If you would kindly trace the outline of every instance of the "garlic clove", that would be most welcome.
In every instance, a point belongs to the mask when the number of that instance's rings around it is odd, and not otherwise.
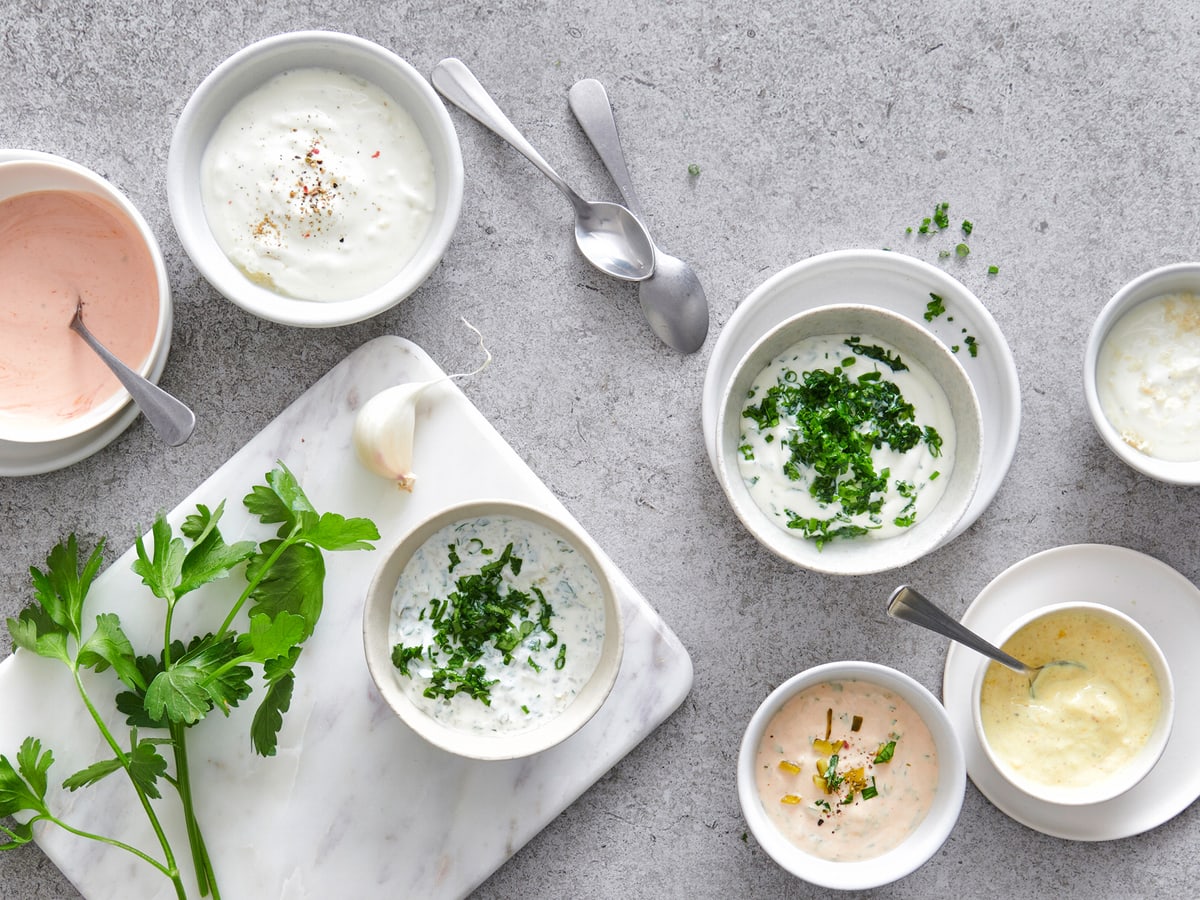
[[[484,345],[481,333],[463,318],[463,323],[479,337],[479,347],[484,351],[484,361],[473,372],[445,375],[434,380],[401,384],[385,389],[374,396],[358,411],[353,428],[353,442],[361,462],[371,472],[396,483],[401,490],[412,492],[416,477],[412,470],[416,412],[416,405],[421,393],[428,387],[448,380],[471,377],[483,371],[491,363],[492,355]]]
[[[428,381],[402,384],[383,390],[371,398],[360,410],[354,422],[353,440],[359,459],[368,470],[379,476],[395,482],[400,489],[411,492],[415,479],[412,466],[416,405],[417,399],[423,390],[436,382]]]

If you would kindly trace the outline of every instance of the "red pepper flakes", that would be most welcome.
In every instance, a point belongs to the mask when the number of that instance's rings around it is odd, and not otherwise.
[[[381,154],[379,150],[377,150],[373,153],[371,158],[379,158]]]

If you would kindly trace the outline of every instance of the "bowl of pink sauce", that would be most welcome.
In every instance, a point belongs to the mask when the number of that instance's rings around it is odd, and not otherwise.
[[[156,381],[161,373],[169,347],[172,319],[170,290],[161,252],[148,224],[129,200],[104,178],[78,164],[44,153],[8,150],[0,156],[0,446],[46,444],[48,456],[61,455],[88,434],[113,429],[114,419],[129,410],[130,396],[95,353],[68,327],[78,302],[82,300],[85,323],[97,338],[131,368]]]
[[[751,717],[740,748],[737,773],[738,792],[743,814],[757,842],[778,865],[801,879],[828,889],[863,890],[888,884],[914,871],[938,851],[957,821],[965,790],[965,757],[945,709],[929,691],[905,673],[871,662],[841,661],[819,665],[795,675],[771,692]]]

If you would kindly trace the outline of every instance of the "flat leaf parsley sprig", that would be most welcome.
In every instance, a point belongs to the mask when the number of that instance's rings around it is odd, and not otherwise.
[[[202,505],[181,524],[178,537],[162,513],[155,519],[149,548],[144,535],[137,538],[133,570],[165,607],[162,647],[157,653],[138,656],[114,613],[97,614],[95,630],[85,636],[84,604],[102,562],[103,540],[80,566],[79,546],[74,534],[50,551],[45,570],[31,569],[35,600],[7,624],[16,647],[62,662],[71,670],[79,696],[112,754],[67,777],[62,787],[74,792],[123,769],[130,781],[161,848],[162,860],[120,841],[79,830],[53,815],[46,800],[53,754],[35,737],[25,739],[13,763],[0,755],[0,819],[27,812],[33,816],[0,829],[8,839],[0,849],[13,849],[31,841],[35,822],[49,821],[72,833],[120,848],[149,863],[172,881],[179,899],[187,896],[177,859],[152,801],[161,799],[160,780],[175,788],[182,808],[200,895],[220,898],[213,867],[195,814],[187,745],[188,730],[216,708],[226,715],[253,694],[254,666],[260,667],[265,690],[251,722],[251,742],[258,755],[274,756],[283,718],[290,705],[302,645],[313,634],[323,606],[324,551],[372,549],[380,534],[371,520],[317,512],[282,461],[243,500],[247,510],[264,524],[279,525],[275,538],[226,544],[218,528],[225,503],[211,510]],[[173,636],[172,624],[179,602],[198,588],[242,568],[246,584],[216,631],[183,641]],[[111,667],[124,689],[115,700],[129,727],[128,743],[122,743],[98,711],[80,674],[88,668],[99,674]],[[243,609],[248,613],[245,631],[233,630]],[[167,734],[145,738],[144,730]],[[171,754],[174,773],[164,754]]]

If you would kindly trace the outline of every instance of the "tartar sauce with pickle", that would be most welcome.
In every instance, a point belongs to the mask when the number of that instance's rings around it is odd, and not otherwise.
[[[429,150],[412,116],[379,87],[353,75],[322,68],[299,68],[275,76],[233,106],[216,129],[204,153],[201,170],[201,197],[212,234],[223,252],[249,279],[284,296],[313,301],[339,301],[359,296],[381,286],[399,273],[428,233],[435,202],[434,169]]]
[[[831,539],[863,536],[886,538],[900,533],[936,504],[944,493],[955,455],[956,435],[952,413],[945,393],[923,365],[901,357],[893,346],[874,339],[849,334],[808,337],[776,356],[754,380],[742,409],[743,428],[738,455],[739,471],[754,502],[782,529],[814,541],[819,547]]]
[[[411,700],[432,718],[449,727],[476,733],[518,733],[538,727],[565,709],[591,677],[599,661],[605,633],[604,597],[597,577],[579,553],[565,540],[540,525],[504,515],[456,522],[437,531],[418,550],[403,571],[394,594],[389,637],[398,678]]]

